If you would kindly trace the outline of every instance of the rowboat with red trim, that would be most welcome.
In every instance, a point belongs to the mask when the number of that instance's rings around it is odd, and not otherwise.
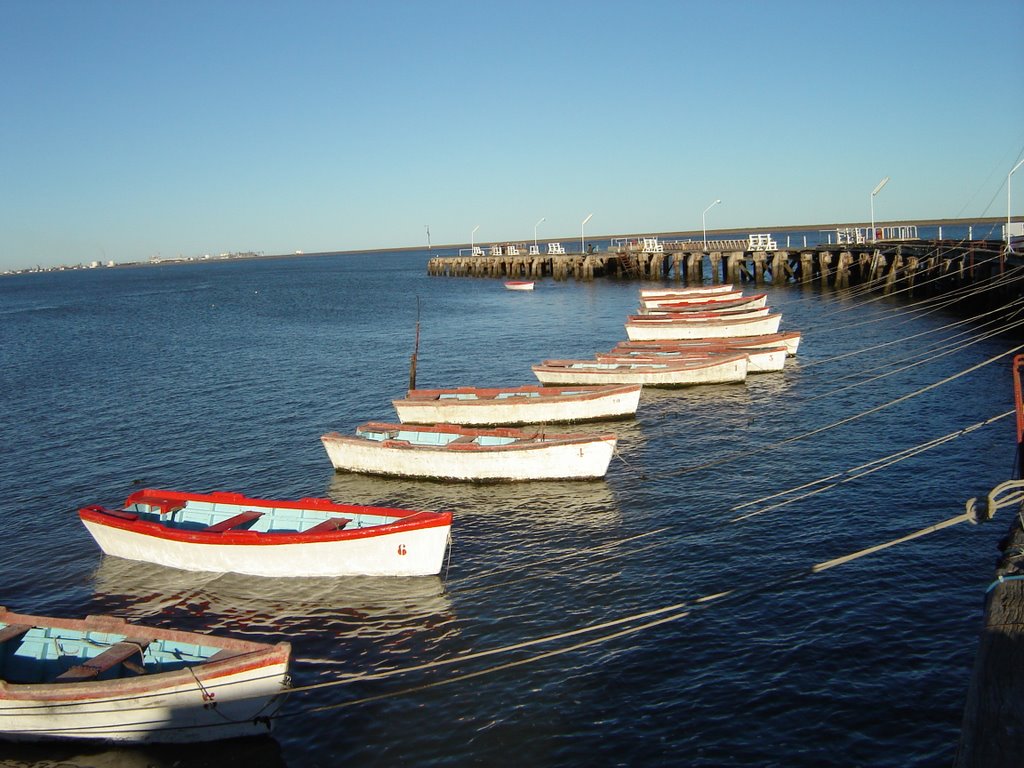
[[[556,384],[634,383],[655,387],[679,387],[705,384],[738,383],[745,380],[747,372],[747,355],[741,351],[712,358],[667,361],[659,360],[616,360],[612,361],[592,360],[546,360],[541,364],[532,366],[532,370],[543,384]]]
[[[525,386],[502,388],[460,387],[456,388],[409,390],[405,398],[392,400],[401,423],[433,424],[438,423],[481,426],[578,422],[623,418],[635,415],[639,402],[641,387],[637,385],[612,385],[614,386],[560,387]]]
[[[627,320],[640,322],[673,320],[684,322],[715,320],[742,319],[767,316],[770,311],[767,306],[756,308],[746,308],[726,309],[715,311],[683,311],[656,309],[647,311],[646,313],[627,316]]]
[[[323,435],[321,439],[335,470],[374,474],[432,479],[486,482],[599,478],[605,475],[616,445],[615,434],[551,433],[504,428],[478,429],[446,424],[416,426],[372,421],[358,427],[353,437],[334,432]]]
[[[505,281],[504,286],[507,290],[520,291],[533,291],[535,286],[535,281]]]
[[[81,620],[15,613],[0,606],[0,739],[13,741],[72,740],[137,743],[181,743],[266,735],[289,689],[290,643],[268,644],[233,638],[138,625],[110,616],[91,616]]]
[[[651,350],[668,351],[713,345],[741,349],[761,349],[784,345],[788,356],[796,356],[801,339],[801,334],[798,330],[753,336],[741,336],[711,339],[630,341],[620,342],[616,345],[615,350]]]
[[[732,284],[720,284],[722,285],[710,286],[655,288],[641,289],[640,294],[641,298],[650,298],[675,295],[684,296],[712,296],[734,292],[734,288]]]
[[[674,304],[679,305],[691,304],[724,303],[742,300],[745,295],[739,290],[716,294],[696,294],[692,295],[682,294],[669,294],[658,296],[641,297],[640,302],[641,309],[652,309],[657,308],[664,304]]]
[[[667,340],[686,339],[723,338],[777,333],[781,320],[780,314],[743,319],[710,320],[698,322],[690,322],[670,320],[659,320],[639,322],[630,321],[625,324],[628,338],[632,340]]]
[[[706,297],[677,299],[664,298],[660,299],[640,300],[640,313],[652,313],[662,311],[682,312],[693,311],[706,311],[717,312],[726,310],[745,309],[753,309],[767,306],[767,293],[748,296],[741,295],[733,298]]]
[[[607,353],[597,353],[596,358],[601,361],[610,362],[632,361],[636,362],[690,360],[711,360],[726,355],[734,355],[741,352],[747,355],[747,374],[753,374],[783,371],[787,355],[786,348],[782,346],[760,349],[742,349],[721,345],[708,344],[702,347],[672,350],[613,350]]]
[[[235,493],[217,492],[205,494],[146,489],[131,494],[119,510],[96,505],[81,508],[78,515],[105,554],[192,571],[229,572],[272,577],[323,577],[349,575],[406,576],[439,574],[450,533],[452,513],[407,510],[394,508],[340,504],[321,498],[304,498],[297,501],[254,499]]]

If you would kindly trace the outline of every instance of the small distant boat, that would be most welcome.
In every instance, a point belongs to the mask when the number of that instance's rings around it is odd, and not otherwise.
[[[777,314],[763,317],[740,319],[709,320],[698,322],[691,322],[670,320],[635,322],[631,321],[626,323],[627,336],[631,340],[660,340],[722,338],[737,336],[746,336],[777,333],[781,320],[781,315]]]
[[[442,389],[409,390],[405,398],[392,401],[401,422],[427,424],[438,423],[481,426],[578,422],[628,417],[635,414],[639,403],[641,388],[638,384],[618,386],[565,387],[524,386],[507,388],[487,388],[465,387]]]
[[[434,575],[440,572],[450,533],[452,513],[407,510],[384,507],[337,504],[326,498],[305,498],[297,501],[253,499],[236,493],[219,492],[203,494],[147,489],[130,494],[120,510],[94,505],[79,510],[80,519],[105,554],[192,571],[229,572],[272,577],[327,577],[349,575],[402,576]]]
[[[740,336],[709,339],[628,341],[617,343],[614,351],[624,350],[629,351],[637,350],[676,351],[685,349],[700,348],[711,345],[737,349],[760,349],[784,346],[788,356],[796,356],[801,339],[801,334],[798,330],[753,336]]]
[[[607,353],[597,353],[596,358],[601,361],[610,362],[635,361],[634,362],[689,360],[705,360],[728,355],[734,355],[741,351],[747,355],[747,373],[751,374],[783,371],[787,355],[786,348],[782,346],[752,349],[744,349],[722,345],[707,344],[706,346],[677,350],[613,350]]]
[[[531,368],[543,384],[565,384],[634,383],[655,387],[678,387],[704,384],[735,383],[743,382],[746,378],[748,362],[747,355],[740,350],[732,354],[726,354],[713,358],[666,361],[660,360],[547,360]]]
[[[516,291],[532,291],[535,287],[535,281],[506,281],[504,285],[506,289]]]
[[[289,642],[273,644],[137,625],[111,616],[91,616],[82,620],[19,614],[0,607],[0,739],[11,741],[76,740],[135,743],[188,743],[267,734],[288,690],[288,670],[291,652]]]
[[[362,473],[433,479],[488,482],[557,479],[594,479],[605,475],[617,442],[614,434],[549,433],[502,428],[484,430],[446,424],[417,426],[389,423],[371,422],[358,426],[354,436],[344,436],[335,432],[323,435],[321,439],[335,469]]]

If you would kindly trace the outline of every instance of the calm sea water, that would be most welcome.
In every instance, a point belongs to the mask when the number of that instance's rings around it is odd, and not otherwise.
[[[791,286],[769,288],[769,304],[783,313],[783,329],[803,331],[801,351],[784,372],[751,378],[746,384],[644,393],[636,419],[585,428],[617,431],[620,452],[604,481],[478,486],[335,475],[318,438],[322,433],[393,416],[390,400],[404,391],[419,320],[419,386],[534,384],[529,365],[547,357],[587,357],[625,338],[624,319],[637,305],[639,283],[543,281],[532,294],[504,291],[499,280],[426,277],[426,252],[213,263],[19,276],[0,279],[0,366],[3,521],[0,603],[19,611],[74,616],[109,612],[158,625],[293,642],[295,686],[325,685],[346,675],[406,669],[488,650],[509,650],[378,679],[322,687],[291,696],[271,740],[197,748],[0,747],[0,765],[416,765],[945,766],[952,760],[997,544],[1010,521],[959,526],[810,577],[808,567],[944,520],[1012,473],[1014,433],[1009,417],[859,479],[841,473],[1012,409],[1008,358],[877,412],[798,440],[781,442],[891,402],[1006,351],[1017,342],[1004,336],[953,349],[983,332],[940,312],[908,312],[907,303]],[[83,504],[115,504],[140,485],[198,491],[231,490],[264,497],[329,496],[338,500],[454,511],[454,545],[446,578],[283,580],[187,573],[103,557],[75,516]],[[780,506],[771,496],[835,474],[835,487]],[[566,633],[685,602],[688,607],[570,637]],[[610,635],[666,616],[673,620],[616,637]]]

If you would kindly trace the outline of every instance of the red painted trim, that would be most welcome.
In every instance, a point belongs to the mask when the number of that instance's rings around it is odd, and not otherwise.
[[[1012,367],[1014,376],[1014,388],[1016,415],[1017,439],[1017,443],[1019,447],[1024,439],[1024,387],[1022,389],[1021,372],[1024,367],[1024,354],[1018,354],[1013,359]]]
[[[187,669],[156,673],[130,678],[62,683],[16,684],[0,681],[0,699],[15,701],[81,702],[143,695],[194,682],[193,672],[203,681],[215,685],[218,679],[261,668],[289,664],[291,655],[291,646],[288,642],[262,643],[231,637],[159,628],[129,623],[116,616],[90,616],[85,619],[68,619],[16,613],[0,607],[0,621],[9,624],[27,624],[32,626],[68,629],[82,632],[90,631],[129,636],[141,636],[237,651],[239,655],[222,660],[199,663]]]
[[[353,540],[451,525],[453,515],[449,512],[420,511],[383,507],[335,504],[328,499],[304,499],[296,501],[254,499],[235,493],[196,494],[146,489],[129,495],[125,507],[138,503],[180,505],[189,500],[242,505],[257,510],[261,507],[317,510],[349,514],[368,514],[402,518],[391,523],[347,530],[321,530],[297,533],[277,532],[259,532],[248,530],[184,530],[172,528],[162,523],[127,517],[122,510],[110,510],[95,504],[79,509],[80,520],[169,541],[198,544],[245,545],[267,545],[300,544]]]
[[[379,422],[368,422],[357,427],[357,431],[387,432],[398,431],[455,434],[462,436],[490,436],[529,440],[542,436],[545,441],[571,441],[599,439],[614,437],[614,435],[595,435],[583,433],[560,433],[541,431],[528,432],[513,428],[497,428],[481,429],[450,424],[421,425]],[[336,433],[328,433],[332,437],[344,437]],[[355,439],[362,440],[358,435]]]
[[[396,399],[392,403],[415,405],[427,403],[435,403],[445,406],[465,406],[502,404],[506,402],[517,405],[597,399],[636,391],[642,385],[622,385],[544,386],[529,385],[505,388],[486,388],[464,387],[444,389],[431,389],[409,390],[404,399]],[[539,397],[497,399],[500,393],[536,393]],[[441,394],[475,394],[476,400],[441,399]]]

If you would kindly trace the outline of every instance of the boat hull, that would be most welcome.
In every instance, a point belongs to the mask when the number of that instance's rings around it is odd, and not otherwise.
[[[404,423],[432,424],[437,423],[484,426],[583,422],[629,417],[635,415],[639,402],[641,388],[637,386],[596,388],[569,395],[545,394],[543,388],[535,388],[540,393],[535,397],[519,397],[464,399],[453,397],[446,399],[428,399],[410,398],[392,401],[400,421]]]
[[[381,475],[476,482],[509,482],[553,479],[596,479],[605,475],[616,445],[615,437],[601,437],[591,440],[554,443],[530,443],[514,447],[504,446],[500,448],[476,447],[462,449],[440,446],[415,446],[395,440],[377,441],[331,433],[321,438],[325,448],[335,470]]]
[[[640,294],[641,298],[652,298],[666,296],[698,296],[717,295],[736,292],[741,292],[734,289],[731,283],[714,286],[703,286],[683,288],[684,287],[670,288],[661,288],[641,289]]]
[[[661,323],[652,322],[626,323],[627,336],[631,340],[683,340],[748,336],[777,333],[781,320],[780,314],[737,321],[677,322],[668,321]]]
[[[739,308],[750,309],[765,307],[767,300],[767,294],[760,294],[753,296],[745,296],[738,292],[739,295],[725,294],[718,296],[692,297],[675,300],[668,298],[641,299],[641,314],[665,311],[709,311],[716,312]]]
[[[145,687],[118,685],[121,680],[92,684],[92,691],[81,691],[75,683],[75,698],[72,702],[58,695],[69,685],[17,686],[27,690],[15,699],[12,695],[14,687],[0,681],[0,738],[11,741],[70,740],[137,743],[187,743],[266,735],[271,732],[272,719],[283,702],[282,690],[287,673],[287,663],[281,663],[214,678],[199,677],[202,689],[187,671],[177,684]],[[215,695],[216,707],[207,707],[203,699],[203,689]]]
[[[627,350],[631,352],[643,350],[674,351],[705,348],[711,346],[723,346],[730,349],[764,349],[780,346],[785,348],[788,356],[796,356],[801,339],[801,334],[798,330],[765,335],[732,337],[715,340],[700,339],[686,340],[655,340],[635,342],[631,341],[620,342],[613,351]]]
[[[744,352],[747,357],[747,374],[778,372],[784,369],[787,353],[785,346],[763,349],[741,349],[723,346],[679,351],[619,351],[613,350],[609,353],[599,353],[596,358],[603,361],[638,361],[642,360],[661,361],[706,359],[710,356],[735,354],[738,350]]]
[[[257,535],[252,533],[253,544],[236,543],[224,544],[177,541],[87,520],[82,521],[105,554],[189,571],[228,572],[268,577],[332,577],[350,575],[386,576],[415,576],[434,575],[440,572],[450,533],[449,525],[326,541],[294,543],[256,543]]]
[[[533,366],[534,373],[543,384],[563,384],[632,383],[659,388],[670,388],[710,384],[739,383],[745,380],[749,364],[745,354],[740,353],[720,360],[690,361],[683,364],[664,363],[660,361],[658,365],[646,365],[642,363],[586,361],[547,361],[542,364]]]
[[[60,620],[10,613],[0,609],[4,625],[23,624],[34,627],[73,627],[82,631],[162,638],[172,644],[205,645],[213,653],[220,649],[227,657],[165,671],[108,679],[91,679],[82,681],[18,683],[0,679],[0,739],[11,741],[85,741],[131,743],[191,743],[268,734],[288,689],[289,643],[261,644],[242,640],[131,625],[112,617],[90,617],[85,620]],[[30,656],[19,661],[19,665],[39,663]]]

